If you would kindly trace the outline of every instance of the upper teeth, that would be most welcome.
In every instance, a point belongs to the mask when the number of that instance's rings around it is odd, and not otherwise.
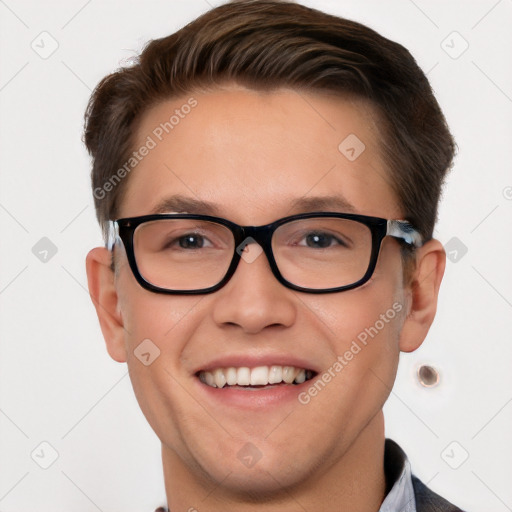
[[[272,366],[261,366],[252,368],[246,367],[238,367],[218,368],[212,371],[200,371],[199,376],[200,380],[209,386],[222,388],[226,385],[250,386],[276,384],[283,382],[290,384],[295,383],[300,384],[306,380],[306,370],[290,366],[284,366],[274,365]],[[309,377],[311,372],[307,371]]]

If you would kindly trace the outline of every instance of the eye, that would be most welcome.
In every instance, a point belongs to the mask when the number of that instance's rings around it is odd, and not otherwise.
[[[163,241],[161,245],[162,250],[197,250],[212,247],[213,245],[208,238],[198,233],[188,233],[178,236],[169,236],[166,241]]]
[[[197,249],[203,247],[206,239],[202,236],[197,234],[188,234],[178,238],[179,247],[186,249]]]
[[[331,234],[324,232],[316,231],[318,232],[311,232],[305,235],[304,236],[305,244],[297,244],[300,245],[305,245],[312,248],[327,248],[333,246],[332,241],[336,245],[346,246],[346,243],[335,236]]]

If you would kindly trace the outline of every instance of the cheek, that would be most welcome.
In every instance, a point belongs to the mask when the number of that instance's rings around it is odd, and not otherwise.
[[[169,411],[173,417],[180,414],[174,410],[183,391],[176,381],[176,377],[181,378],[183,373],[182,362],[182,355],[187,342],[192,336],[197,324],[193,319],[202,296],[176,296],[153,293],[142,288],[131,275],[128,267],[120,268],[117,285],[119,300],[119,307],[124,326],[124,337],[127,356],[127,363],[134,391],[141,408],[150,423],[156,430],[172,428],[167,418],[157,417],[157,411]]]
[[[338,308],[328,308],[324,305],[317,305],[318,310],[322,312],[321,322],[325,339],[329,341],[330,360],[319,379],[327,384],[312,385],[307,392],[308,396],[303,396],[301,403],[309,402],[311,414],[321,423],[351,439],[357,435],[362,425],[366,425],[382,408],[393,386],[399,359],[399,335],[403,321],[404,307],[399,300],[399,296],[385,291],[370,290],[371,284],[367,292],[362,288],[339,300]]]
[[[383,242],[377,265],[371,280],[361,287],[348,292],[338,299],[344,303],[339,305],[338,311],[340,312],[336,321],[336,328],[347,333],[351,340],[356,340],[365,347],[369,347],[377,353],[386,352],[398,353],[398,338],[405,318],[406,304],[406,296],[403,284],[403,273],[399,246],[387,237]],[[379,340],[378,343],[371,344],[372,340]]]
[[[404,319],[405,307],[401,293],[386,287],[377,287],[374,281],[368,287],[354,290],[339,298],[336,308],[334,303],[310,305],[312,310],[316,310],[321,323],[328,328],[323,328],[334,361],[339,360],[343,366],[343,373],[350,382],[359,382],[363,380],[363,376],[374,373],[389,385],[394,380],[399,354],[399,337]]]
[[[129,320],[125,340],[127,351],[127,365],[135,396],[146,419],[162,442],[173,440],[173,445],[183,458],[188,456],[181,443],[174,442],[181,437],[181,423],[175,418],[185,418],[195,415],[199,416],[203,412],[186,391],[188,377],[182,366],[183,345],[190,338],[195,322],[183,320],[193,318],[193,311],[198,298],[179,299],[154,294],[148,295],[139,293],[131,293],[129,304],[124,304],[123,314]],[[198,411],[191,410],[197,405]]]
[[[330,342],[331,348],[338,356],[351,348],[353,342],[367,349],[360,352],[371,353],[391,352],[395,353],[398,349],[398,338],[405,318],[406,306],[406,296],[402,284],[402,278],[400,262],[389,258],[381,258],[370,281],[358,288],[338,294],[314,297],[308,300],[308,305],[326,329],[326,335]],[[371,342],[378,339],[378,343]]]
[[[120,269],[117,285],[119,300],[119,307],[125,329],[125,340],[128,351],[134,351],[143,340],[149,339],[162,351],[171,351],[178,353],[182,350],[187,338],[186,333],[194,329],[194,322],[184,321],[185,317],[192,317],[195,307],[202,301],[202,296],[180,296],[160,294],[143,289],[136,281],[127,265],[126,266]]]
[[[207,428],[200,429],[204,434],[204,430],[212,430],[212,426],[204,421],[204,410],[200,405],[185,389],[186,384],[173,370],[165,354],[161,354],[155,361],[148,366],[143,365],[135,358],[128,362],[129,373],[135,395],[141,410],[162,444],[168,447],[182,459],[192,463],[193,458],[188,447],[187,436],[193,436],[192,432],[198,429],[197,425],[207,424]],[[185,439],[183,432],[187,432]],[[216,432],[217,436],[223,432]],[[202,423],[198,420],[203,419]]]
[[[354,424],[365,423],[369,417],[380,409],[387,398],[394,382],[399,358],[399,337],[406,313],[405,294],[402,284],[401,268],[399,256],[390,251],[390,256],[381,258],[372,279],[362,287],[346,292],[329,296],[312,297],[307,301],[308,308],[315,316],[314,320],[328,342],[331,362],[327,370],[326,379],[330,381],[329,390],[318,402],[318,411],[322,414],[334,415],[328,419],[335,424],[345,414],[353,414]],[[333,403],[337,404],[336,408],[331,407]]]

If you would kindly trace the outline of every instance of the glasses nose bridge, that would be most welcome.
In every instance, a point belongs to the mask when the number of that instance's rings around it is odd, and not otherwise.
[[[266,225],[262,226],[246,226],[242,227],[242,231],[243,239],[251,238],[255,240],[262,247],[268,243],[271,236],[272,229],[272,225]]]
[[[239,238],[237,245],[237,253],[239,248],[243,250],[247,244],[256,242],[260,245],[269,263],[271,263],[273,258],[272,254],[271,243],[272,234],[275,229],[272,225],[265,225],[263,226],[242,226],[238,234]]]

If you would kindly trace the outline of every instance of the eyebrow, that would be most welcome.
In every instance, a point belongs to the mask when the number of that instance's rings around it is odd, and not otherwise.
[[[157,214],[166,213],[187,213],[204,215],[221,216],[222,210],[221,206],[210,202],[180,195],[173,195],[162,200],[152,209],[151,213]],[[356,212],[356,208],[347,200],[343,196],[337,195],[330,195],[328,196],[318,196],[304,197],[296,199],[291,202],[287,215],[294,213],[303,213],[319,211],[350,213]]]
[[[323,211],[332,211],[344,213],[352,213],[356,212],[356,208],[346,199],[340,195],[330,195],[328,196],[320,196],[302,197],[292,202],[291,207],[292,211],[302,212]]]
[[[151,212],[155,214],[166,213],[190,213],[204,215],[220,216],[220,208],[216,205],[209,202],[180,195],[173,195],[159,202]]]

